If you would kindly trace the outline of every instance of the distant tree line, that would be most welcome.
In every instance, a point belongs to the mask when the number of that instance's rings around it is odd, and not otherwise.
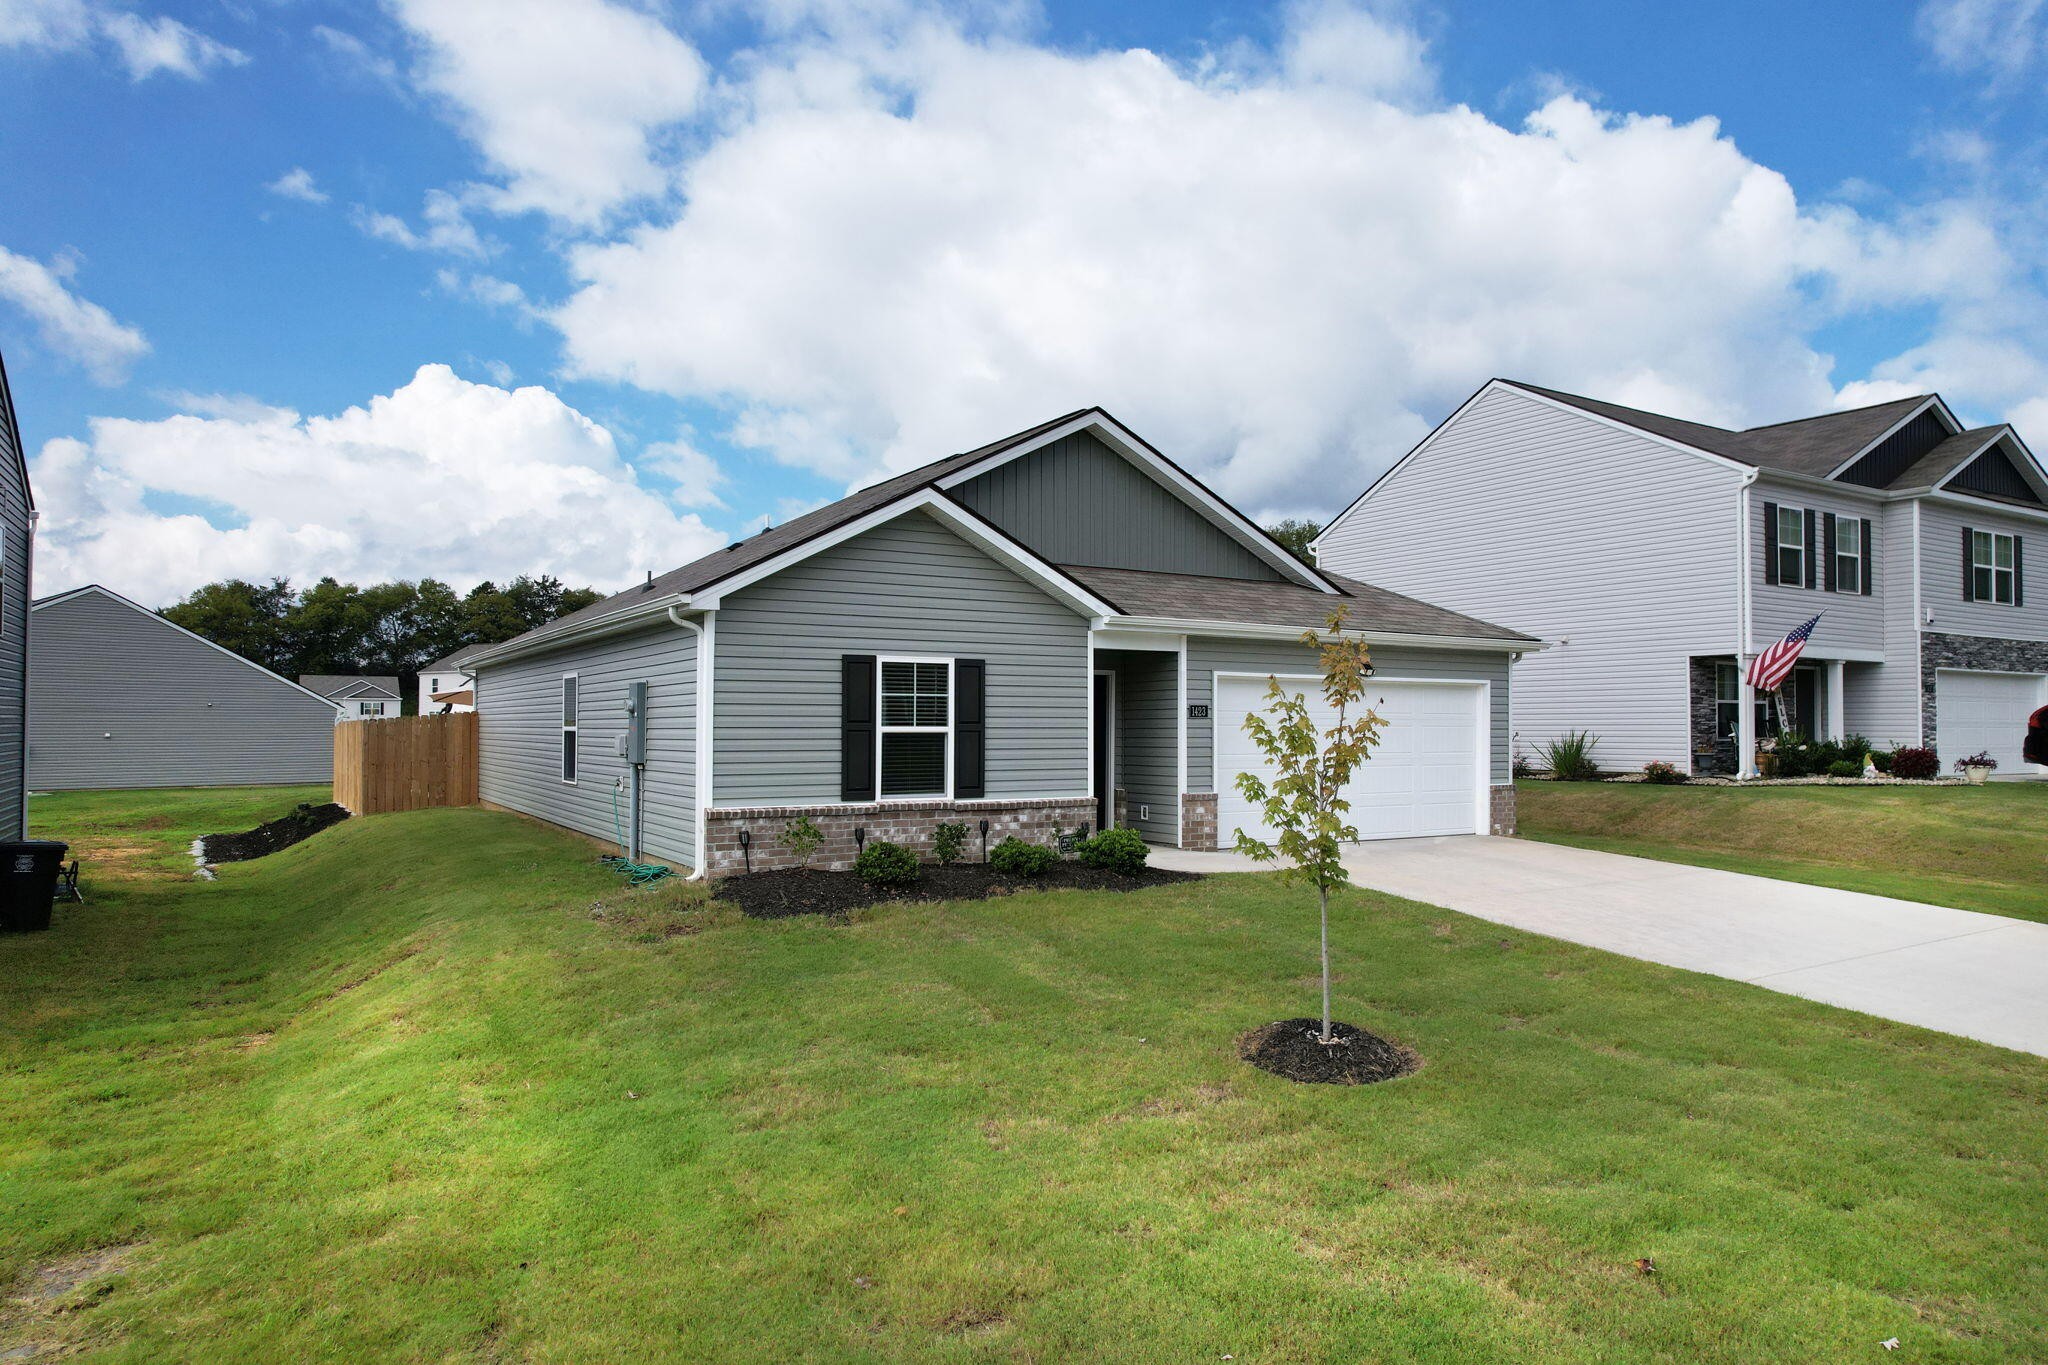
[[[1310,520],[1289,518],[1280,521],[1264,528],[1270,536],[1303,562],[1314,565],[1314,556],[1309,544],[1323,529],[1321,524]]]
[[[397,581],[363,588],[327,577],[301,592],[281,577],[262,584],[233,579],[208,584],[162,612],[168,620],[290,679],[309,673],[398,675],[408,711],[415,696],[414,679],[423,666],[467,646],[500,642],[601,599],[592,588],[569,589],[553,576],[520,576],[501,587],[487,580],[461,595],[439,580]]]

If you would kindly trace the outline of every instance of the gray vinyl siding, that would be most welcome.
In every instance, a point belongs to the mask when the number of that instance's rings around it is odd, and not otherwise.
[[[1895,579],[1881,555],[1886,529],[1879,501],[1802,486],[1776,485],[1766,476],[1748,490],[1752,519],[1751,551],[1753,646],[1761,650],[1817,613],[1825,613],[1805,651],[1806,659],[1839,658],[1838,651],[1880,652],[1885,646],[1885,604],[1896,581],[1910,595],[1910,578]],[[1817,536],[1815,586],[1766,583],[1766,543],[1764,508],[1767,503],[1814,512]],[[1872,592],[1868,595],[1826,592],[1826,566],[1819,556],[1825,541],[1825,515],[1871,520],[1873,538],[1880,546]]]
[[[92,590],[37,609],[31,618],[29,779],[32,790],[260,785],[331,781],[334,714],[332,705],[181,631],[156,615]]]
[[[1990,508],[1965,507],[1925,500],[1921,505],[1922,606],[1933,618],[1925,629],[1938,633],[2033,641],[2048,641],[2048,523],[2002,513]],[[1962,531],[1964,527],[2020,536],[2023,541],[2024,606],[1962,600]]]
[[[1001,466],[951,490],[949,494],[1051,562],[1283,582],[1283,575],[1144,471],[1140,471],[1089,432],[1071,435]]]
[[[643,858],[695,868],[696,858],[696,634],[666,623],[649,629],[491,666],[478,677],[480,737],[480,792],[482,799],[610,842],[631,814],[627,795],[619,794],[615,826],[614,783],[630,770],[615,748],[624,731],[626,688],[632,681],[648,682],[647,763],[643,780]],[[565,783],[561,776],[563,674],[578,674],[577,782]]]
[[[21,464],[17,435],[9,419],[10,408],[4,392],[0,392],[0,831],[13,838],[25,830],[26,724],[27,691],[25,673],[30,602],[32,594],[29,520],[30,499]]]
[[[1862,733],[1881,746],[1921,743],[1919,659],[1919,630],[1914,618],[1913,582],[1915,553],[1913,523],[1914,503],[1893,502],[1884,504],[1876,533],[1879,549],[1879,572],[1875,591],[1881,596],[1884,664],[1848,664],[1845,668],[1845,732]]]
[[[1316,673],[1318,654],[1302,644],[1275,640],[1240,640],[1192,636],[1188,640],[1187,705],[1209,705],[1210,719],[1188,721],[1188,790],[1198,792],[1213,791],[1216,726],[1241,724],[1244,718],[1219,715],[1214,705],[1214,673]],[[1512,781],[1509,725],[1510,709],[1510,665],[1507,655],[1421,649],[1383,645],[1371,648],[1375,673],[1390,678],[1452,679],[1490,682],[1490,775],[1496,785]],[[1519,669],[1527,664],[1516,666],[1515,685],[1520,686]],[[1518,696],[1512,704],[1518,710],[1521,704]]]
[[[1098,651],[1097,668],[1109,667],[1116,675],[1115,781],[1126,793],[1126,820],[1150,842],[1176,847],[1179,841],[1179,654],[1147,651]]]
[[[986,662],[986,793],[989,798],[1087,795],[1088,621],[921,512],[910,512],[728,596],[716,612],[714,807],[839,801],[841,658],[848,653],[983,658]]]
[[[1734,653],[1737,642],[1737,525],[1740,472],[1528,396],[1497,387],[1479,397],[1324,535],[1318,561],[1337,572],[1540,637],[1552,645],[1515,665],[1514,732],[1525,751],[1568,730],[1588,729],[1597,735],[1603,765],[1631,769],[1651,760],[1690,761],[1688,657]]]

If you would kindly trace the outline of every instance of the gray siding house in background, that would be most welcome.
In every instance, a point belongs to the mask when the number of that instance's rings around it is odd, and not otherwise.
[[[2028,714],[2048,702],[2048,592],[2028,582],[2027,543],[2048,531],[2048,475],[2009,425],[1965,430],[1936,394],[1736,432],[1506,380],[1492,380],[1325,528],[1314,544],[1318,564],[1537,632],[1554,646],[1516,669],[1513,729],[1525,753],[1569,730],[1595,731],[1602,765],[1623,770],[1661,759],[1695,772],[1736,770],[1777,717],[1746,685],[1747,661],[1810,617],[1822,618],[1786,691],[1795,727],[1821,738],[1860,732],[1878,744],[1935,746],[1943,764],[1989,749],[2004,775],[2041,773],[2019,757]]]
[[[304,688],[190,632],[108,589],[93,584],[35,603],[31,623],[29,781],[33,790],[294,784],[332,781],[334,704]]]
[[[300,686],[329,700],[335,708],[334,722],[398,717],[403,711],[398,677],[387,675],[315,675],[300,675],[297,681]]]
[[[0,832],[7,838],[22,837],[26,828],[26,777],[29,611],[32,587],[32,552],[35,512],[16,413],[3,364],[0,360]]]
[[[709,873],[788,865],[779,832],[794,817],[811,817],[828,836],[818,865],[846,866],[862,837],[925,846],[940,821],[967,823],[975,845],[1125,823],[1155,842],[1210,849],[1258,821],[1235,794],[1234,774],[1260,761],[1242,743],[1242,721],[1275,675],[1314,695],[1317,658],[1299,639],[1341,606],[1379,653],[1373,700],[1389,717],[1388,739],[1351,790],[1362,836],[1512,831],[1508,741],[1509,662],[1539,640],[1304,565],[1188,474],[1099,409],[1089,409],[895,477],[499,645],[474,650],[483,799]],[[646,763],[638,770],[624,757],[634,725],[644,725]],[[642,715],[627,717],[635,683],[646,687]]]

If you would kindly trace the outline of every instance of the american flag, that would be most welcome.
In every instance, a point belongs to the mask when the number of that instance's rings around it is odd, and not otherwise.
[[[1776,689],[1791,672],[1820,618],[1818,614],[1763,651],[1752,661],[1748,679],[1755,689],[1768,692]]]

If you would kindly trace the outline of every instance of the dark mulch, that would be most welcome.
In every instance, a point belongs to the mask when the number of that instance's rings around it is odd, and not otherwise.
[[[1421,1067],[1421,1058],[1409,1049],[1342,1022],[1332,1022],[1333,1044],[1321,1043],[1321,1019],[1299,1018],[1276,1022],[1248,1032],[1238,1039],[1239,1057],[1260,1069],[1300,1083],[1364,1084],[1393,1079],[1413,1073]]]
[[[342,805],[328,803],[317,806],[302,804],[288,815],[245,832],[203,836],[204,858],[209,864],[251,860],[286,848],[349,818],[351,813]]]
[[[1135,878],[1090,867],[1075,861],[1061,861],[1040,878],[1020,878],[1004,875],[984,863],[924,866],[920,880],[908,887],[878,890],[848,871],[786,870],[729,876],[717,882],[716,897],[736,905],[749,917],[771,919],[807,914],[838,914],[876,903],[984,899],[1028,890],[1072,889],[1122,892],[1201,879],[1200,874],[1150,868]]]

